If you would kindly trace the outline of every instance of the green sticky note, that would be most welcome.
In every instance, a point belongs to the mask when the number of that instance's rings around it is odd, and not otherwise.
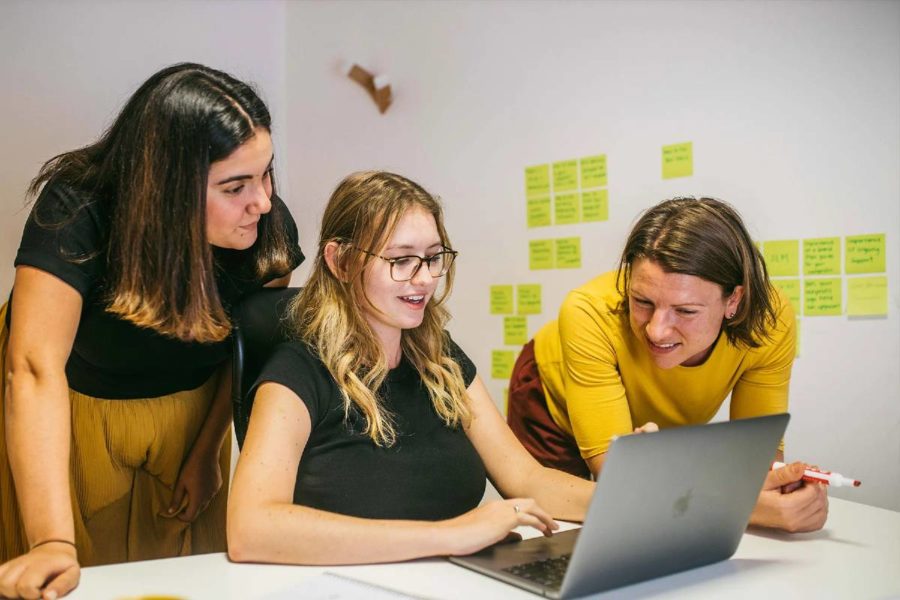
[[[572,160],[562,161],[553,163],[552,167],[553,173],[553,187],[554,193],[565,191],[577,190],[578,180],[578,161],[573,159]]]
[[[516,355],[515,351],[499,350],[492,350],[491,377],[495,379],[509,379],[512,373]]]
[[[581,237],[571,237],[569,238],[560,238],[555,240],[556,258],[556,266],[561,269],[568,268],[581,268]]]
[[[551,215],[550,196],[543,197],[527,198],[527,227],[531,228],[551,225]]]
[[[840,275],[840,238],[836,237],[827,238],[807,239],[803,240],[803,275]]]
[[[875,276],[873,277],[855,277],[847,279],[847,315],[852,316],[885,316],[888,312],[888,282],[886,276]]]
[[[799,275],[799,242],[796,240],[783,240],[779,241],[766,241],[763,245],[763,254],[769,275],[775,277],[785,276],[786,277],[795,277]]]
[[[662,147],[662,178],[667,179],[691,176],[693,172],[692,142],[667,145]]]
[[[794,311],[795,315],[801,315],[801,288],[799,279],[772,279],[772,284],[781,290],[787,297]]]
[[[580,215],[579,194],[574,193],[570,194],[555,195],[554,204],[555,221],[557,225],[578,223]]]
[[[608,191],[605,189],[582,192],[582,221],[587,222],[604,221],[608,220]]]
[[[521,284],[516,287],[517,295],[517,311],[519,315],[532,315],[541,313],[541,284]]]
[[[523,345],[528,342],[527,317],[521,316],[508,316],[504,318],[504,345]]]
[[[820,279],[804,279],[804,315],[809,316],[832,316],[841,315],[842,307],[842,278],[824,278]]]
[[[884,273],[886,268],[885,257],[885,234],[869,234],[870,235],[847,236],[845,243],[845,257],[846,273],[850,274],[869,273]]]
[[[549,164],[543,164],[525,168],[525,177],[526,197],[550,195],[550,171]]]
[[[501,314],[512,314],[514,311],[513,296],[513,285],[494,285],[490,287],[490,314],[496,315]]]
[[[598,155],[596,156],[585,157],[580,159],[581,188],[583,189],[599,187],[607,185],[607,176],[606,155]]]
[[[550,269],[554,268],[554,244],[553,240],[529,240],[529,269],[536,270]]]

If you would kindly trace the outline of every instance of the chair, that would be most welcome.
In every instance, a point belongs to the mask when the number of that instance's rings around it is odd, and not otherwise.
[[[287,309],[291,301],[302,288],[289,288],[264,288],[249,296],[239,305],[234,318],[232,337],[233,343],[232,372],[232,402],[234,426],[239,448],[243,445],[252,408],[253,398],[248,396],[248,391],[258,377],[267,359],[278,344],[290,338],[286,325]]]

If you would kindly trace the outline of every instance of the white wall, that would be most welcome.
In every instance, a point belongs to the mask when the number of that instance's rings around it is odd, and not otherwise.
[[[22,192],[44,159],[92,140],[141,81],[163,65],[182,60],[202,61],[258,83],[273,112],[282,192],[297,217],[308,255],[314,251],[321,209],[339,179],[354,169],[387,168],[409,176],[444,197],[451,236],[461,253],[451,331],[488,377],[491,350],[503,348],[500,317],[488,315],[488,287],[494,283],[543,283],[544,313],[528,319],[530,334],[553,316],[565,292],[612,266],[637,212],[670,195],[713,194],[737,204],[759,240],[887,232],[890,305],[888,319],[803,318],[803,354],[795,366],[787,453],[865,480],[849,497],[900,511],[900,328],[897,284],[900,271],[900,2],[592,2],[588,3],[362,2],[80,2],[55,3],[0,1],[0,244],[0,293],[7,294],[12,281],[12,262],[24,219]],[[605,152],[609,162],[610,221],[530,230],[525,227],[523,172],[524,166]],[[582,235],[583,268],[571,271],[528,271],[527,239]],[[338,72],[342,60],[353,60],[391,77],[397,100],[381,117],[363,91]],[[695,176],[662,182],[659,174],[660,146],[687,140],[694,142]],[[498,401],[505,383],[488,379]],[[297,285],[305,279],[305,266],[293,279]]]
[[[505,381],[489,380],[490,350],[503,347],[501,318],[489,315],[488,292],[490,284],[543,283],[544,314],[529,318],[529,334],[553,317],[565,292],[614,265],[627,231],[640,209],[678,193],[716,195],[737,204],[758,240],[887,232],[890,295],[888,319],[803,318],[801,355],[793,378],[788,454],[865,480],[862,489],[832,493],[900,510],[900,321],[897,283],[900,279],[900,4],[884,2],[669,2],[505,3],[409,3],[401,2],[290,3],[287,7],[287,74],[292,187],[307,247],[313,249],[322,205],[339,179],[354,169],[385,168],[410,176],[444,198],[450,234],[460,255],[451,332],[476,361],[499,403]],[[610,221],[535,229],[525,228],[524,166],[599,153],[609,156]],[[584,267],[569,271],[528,271],[527,240],[581,235]],[[361,89],[338,73],[341,60],[354,61],[392,78],[396,101],[382,117]],[[680,141],[694,142],[694,177],[661,181],[660,146]]]

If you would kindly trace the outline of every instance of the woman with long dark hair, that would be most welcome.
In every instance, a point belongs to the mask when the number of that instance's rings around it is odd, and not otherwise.
[[[230,444],[226,436],[230,420],[230,310],[245,295],[265,285],[284,285],[302,257],[292,216],[274,191],[271,117],[265,104],[248,85],[220,71],[196,64],[178,64],[152,75],[131,97],[99,141],[48,160],[28,189],[35,200],[15,262],[16,274],[11,300],[0,313],[0,351],[4,360],[0,452],[0,564],[0,596],[54,598],[77,586],[79,566],[225,550],[224,523]]]

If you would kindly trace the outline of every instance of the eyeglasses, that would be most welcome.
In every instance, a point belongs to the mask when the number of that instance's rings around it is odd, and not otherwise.
[[[447,273],[458,253],[457,251],[446,249],[429,256],[424,257],[413,255],[389,258],[352,246],[357,250],[370,256],[382,259],[390,264],[390,275],[393,280],[399,282],[409,281],[416,276],[423,264],[426,264],[430,275],[434,278],[442,277]]]

